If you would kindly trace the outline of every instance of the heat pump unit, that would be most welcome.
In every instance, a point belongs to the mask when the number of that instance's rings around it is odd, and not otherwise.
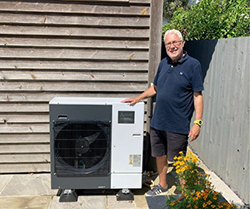
[[[144,112],[144,103],[138,103],[132,107],[126,103],[121,103],[122,98],[93,98],[57,97],[50,101],[50,115],[51,159],[51,179],[52,189],[108,189],[141,188],[142,184],[142,167]]]

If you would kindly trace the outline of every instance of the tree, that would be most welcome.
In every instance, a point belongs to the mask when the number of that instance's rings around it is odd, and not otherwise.
[[[177,9],[174,13],[173,17],[169,23],[163,26],[163,32],[167,31],[166,30],[175,28],[181,31],[186,41],[187,40],[217,39],[224,38],[228,38],[246,36],[250,35],[250,11],[249,0],[202,0],[197,4],[185,9],[181,8]]]

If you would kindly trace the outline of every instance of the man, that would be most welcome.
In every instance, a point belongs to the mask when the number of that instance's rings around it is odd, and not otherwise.
[[[203,87],[203,82],[201,66],[199,61],[189,56],[183,49],[185,42],[183,39],[182,34],[176,29],[166,31],[164,39],[166,50],[168,56],[160,62],[157,73],[154,80],[153,85],[136,98],[131,98],[123,100],[122,102],[127,102],[133,105],[142,100],[156,95],[156,104],[151,124],[150,136],[152,156],[156,158],[156,163],[159,176],[159,184],[145,194],[148,196],[152,196],[162,194],[168,190],[166,175],[168,167],[168,160],[173,161],[174,156],[178,156],[181,150],[185,155],[187,148],[189,136],[190,138],[190,142],[194,141],[199,135],[200,131],[200,126],[202,125],[203,101],[202,93]],[[194,109],[195,111],[195,121],[190,130],[190,122]]]

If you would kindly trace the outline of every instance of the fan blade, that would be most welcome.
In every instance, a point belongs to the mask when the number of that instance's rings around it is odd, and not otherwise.
[[[85,137],[85,139],[90,143],[88,144],[92,144],[97,138],[100,134],[100,132],[98,132],[90,136]]]

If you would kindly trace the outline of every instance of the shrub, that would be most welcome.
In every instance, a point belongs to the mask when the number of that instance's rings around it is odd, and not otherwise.
[[[196,5],[192,5],[189,9],[185,9],[181,8],[176,10],[171,21],[167,24],[163,26],[163,34],[166,30],[175,28],[181,31],[183,35],[185,40],[195,40],[214,39],[227,38],[247,36],[250,34],[250,11],[249,0],[202,0]]]

